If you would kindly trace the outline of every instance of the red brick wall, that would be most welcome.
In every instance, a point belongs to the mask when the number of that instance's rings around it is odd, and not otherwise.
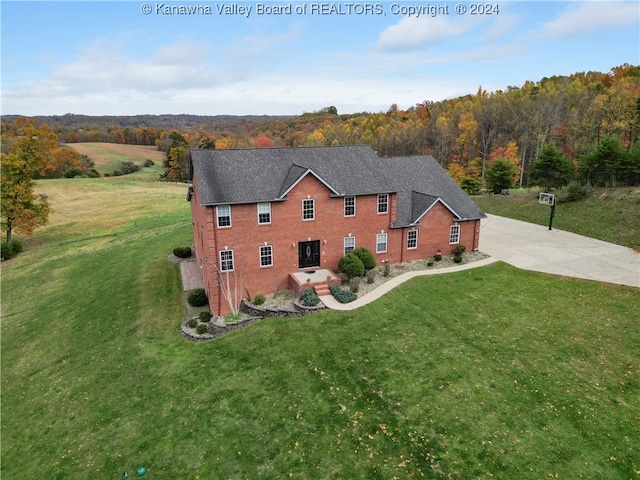
[[[298,271],[298,243],[313,240],[320,240],[320,268],[327,268],[337,272],[338,261],[344,255],[344,238],[350,235],[355,237],[356,246],[365,247],[373,253],[379,265],[387,259],[392,263],[427,258],[439,251],[447,255],[454,246],[448,244],[453,215],[439,202],[422,218],[418,227],[418,249],[407,250],[407,229],[392,229],[388,226],[394,221],[396,200],[394,194],[389,195],[389,214],[377,214],[377,195],[360,196],[356,197],[356,216],[344,217],[344,198],[331,198],[331,191],[312,175],[307,175],[289,192],[285,201],[271,203],[271,225],[258,225],[257,204],[231,205],[231,227],[217,228],[215,207],[200,207],[197,195],[192,200],[192,210],[194,221],[194,237],[199,263],[201,257],[207,257],[209,262],[219,263],[218,251],[228,248],[234,251],[235,274],[229,276],[237,284],[241,296],[245,296],[245,285],[252,297],[260,293],[267,294],[289,288],[289,273]],[[230,311],[225,299],[219,298],[215,271],[205,260],[202,264],[212,312],[223,315]],[[461,222],[461,242],[470,250],[477,247],[477,235],[474,236],[475,222]],[[266,243],[272,246],[273,266],[260,267],[259,247]],[[315,199],[315,220],[302,220],[302,200],[307,198]],[[376,253],[376,233],[387,232],[387,253]]]

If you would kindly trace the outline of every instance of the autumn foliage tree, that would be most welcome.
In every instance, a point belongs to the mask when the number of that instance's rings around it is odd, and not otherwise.
[[[50,210],[49,202],[44,196],[35,194],[35,176],[45,176],[47,172],[54,169],[52,161],[52,154],[58,146],[58,137],[47,125],[40,125],[34,120],[20,117],[16,122],[16,137],[6,154],[2,152],[1,171],[1,189],[2,227],[6,232],[7,244],[11,244],[13,231],[30,235],[39,226],[46,224]]]

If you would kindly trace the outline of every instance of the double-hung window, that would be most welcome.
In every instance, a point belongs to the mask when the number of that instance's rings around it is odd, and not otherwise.
[[[458,225],[452,225],[450,228],[450,244],[457,244],[459,243],[460,231],[460,226]]]
[[[216,208],[217,221],[218,227],[227,227],[231,226],[231,218],[230,205],[218,205]]]
[[[233,250],[224,250],[219,252],[220,260],[220,270],[224,272],[227,271],[234,271],[234,261]]]
[[[346,217],[350,217],[355,216],[356,208],[356,197],[354,196],[350,196],[348,197],[344,197],[344,216]]]
[[[258,224],[271,224],[271,202],[266,202],[264,203],[257,203]]]
[[[387,250],[387,233],[380,233],[382,234],[377,234],[376,239],[376,253],[385,253]]]
[[[387,194],[378,194],[377,208],[377,212],[380,214],[388,213],[389,195]]]
[[[263,267],[273,266],[273,254],[271,245],[266,245],[264,246],[260,246],[260,266]]]
[[[303,220],[315,220],[315,199],[303,199],[302,204],[302,216]]]
[[[418,235],[418,230],[409,230],[407,234],[407,249],[416,249],[417,247]]]
[[[355,237],[351,236],[344,238],[344,255],[346,255],[351,252],[355,249]]]

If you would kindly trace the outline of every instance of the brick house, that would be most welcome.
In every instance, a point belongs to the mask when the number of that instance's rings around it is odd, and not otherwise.
[[[222,293],[226,286],[243,296],[247,291],[253,296],[287,289],[300,290],[295,274],[324,269],[337,272],[338,259],[356,247],[365,247],[373,253],[379,266],[385,261],[396,263],[427,258],[439,252],[447,254],[460,243],[469,251],[478,248],[480,220],[486,216],[431,156],[381,158],[368,146],[342,146],[268,149],[218,150],[191,150],[192,185],[187,196],[191,204],[195,249],[212,313],[223,315],[231,311]],[[335,281],[330,272],[327,281]]]

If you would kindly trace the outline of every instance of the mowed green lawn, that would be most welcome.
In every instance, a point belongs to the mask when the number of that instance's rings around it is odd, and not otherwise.
[[[350,312],[327,311],[300,319],[270,319],[210,342],[190,343],[178,331],[184,315],[178,266],[166,260],[173,247],[193,241],[185,186],[121,179],[81,179],[39,182],[40,192],[48,194],[58,214],[31,239],[24,239],[25,253],[2,265],[2,479],[118,479],[144,465],[149,479],[211,479],[302,478],[306,479],[477,478],[530,479],[553,478],[630,479],[640,476],[640,292],[636,289],[519,271],[502,263],[458,273],[413,280],[366,307]]]

